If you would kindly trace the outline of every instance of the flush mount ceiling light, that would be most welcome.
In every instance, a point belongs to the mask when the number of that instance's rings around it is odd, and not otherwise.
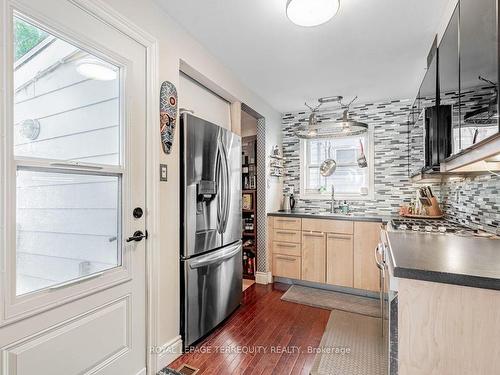
[[[76,69],[78,73],[84,76],[95,80],[108,81],[116,79],[118,74],[118,68],[101,60],[94,58],[89,58],[87,59],[83,59],[78,62]]]
[[[340,5],[340,0],[287,0],[286,13],[288,18],[294,23],[300,26],[310,27],[320,25],[328,21],[335,16],[339,9]]]

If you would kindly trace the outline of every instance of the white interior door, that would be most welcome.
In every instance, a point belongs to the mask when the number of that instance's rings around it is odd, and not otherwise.
[[[2,143],[0,155],[2,206],[1,232],[0,339],[0,373],[5,375],[62,374],[137,374],[145,371],[146,357],[145,241],[137,231],[145,233],[145,217],[135,207],[145,212],[146,52],[144,47],[68,0],[0,0],[2,32],[1,78],[3,113],[1,120]],[[139,241],[127,241],[135,232]]]

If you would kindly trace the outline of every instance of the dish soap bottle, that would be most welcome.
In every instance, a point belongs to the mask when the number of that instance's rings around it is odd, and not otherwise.
[[[341,204],[341,208],[342,214],[349,214],[349,205],[348,205],[346,200],[344,200],[342,206]]]

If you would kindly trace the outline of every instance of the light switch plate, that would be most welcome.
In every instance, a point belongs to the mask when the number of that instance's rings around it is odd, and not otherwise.
[[[165,182],[168,181],[168,169],[166,164],[160,164],[160,180],[161,182]]]

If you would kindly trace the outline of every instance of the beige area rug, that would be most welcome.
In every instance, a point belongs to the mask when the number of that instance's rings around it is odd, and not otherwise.
[[[255,280],[243,279],[242,286],[242,290],[244,291],[250,287],[251,285],[255,284]]]
[[[320,352],[316,356],[310,375],[380,375],[387,374],[387,345],[381,333],[381,319],[343,311],[333,310],[331,314],[319,348]]]
[[[338,292],[308,287],[293,284],[281,298],[282,300],[330,310],[340,310],[380,318],[380,303],[378,299],[353,295],[345,293]]]

